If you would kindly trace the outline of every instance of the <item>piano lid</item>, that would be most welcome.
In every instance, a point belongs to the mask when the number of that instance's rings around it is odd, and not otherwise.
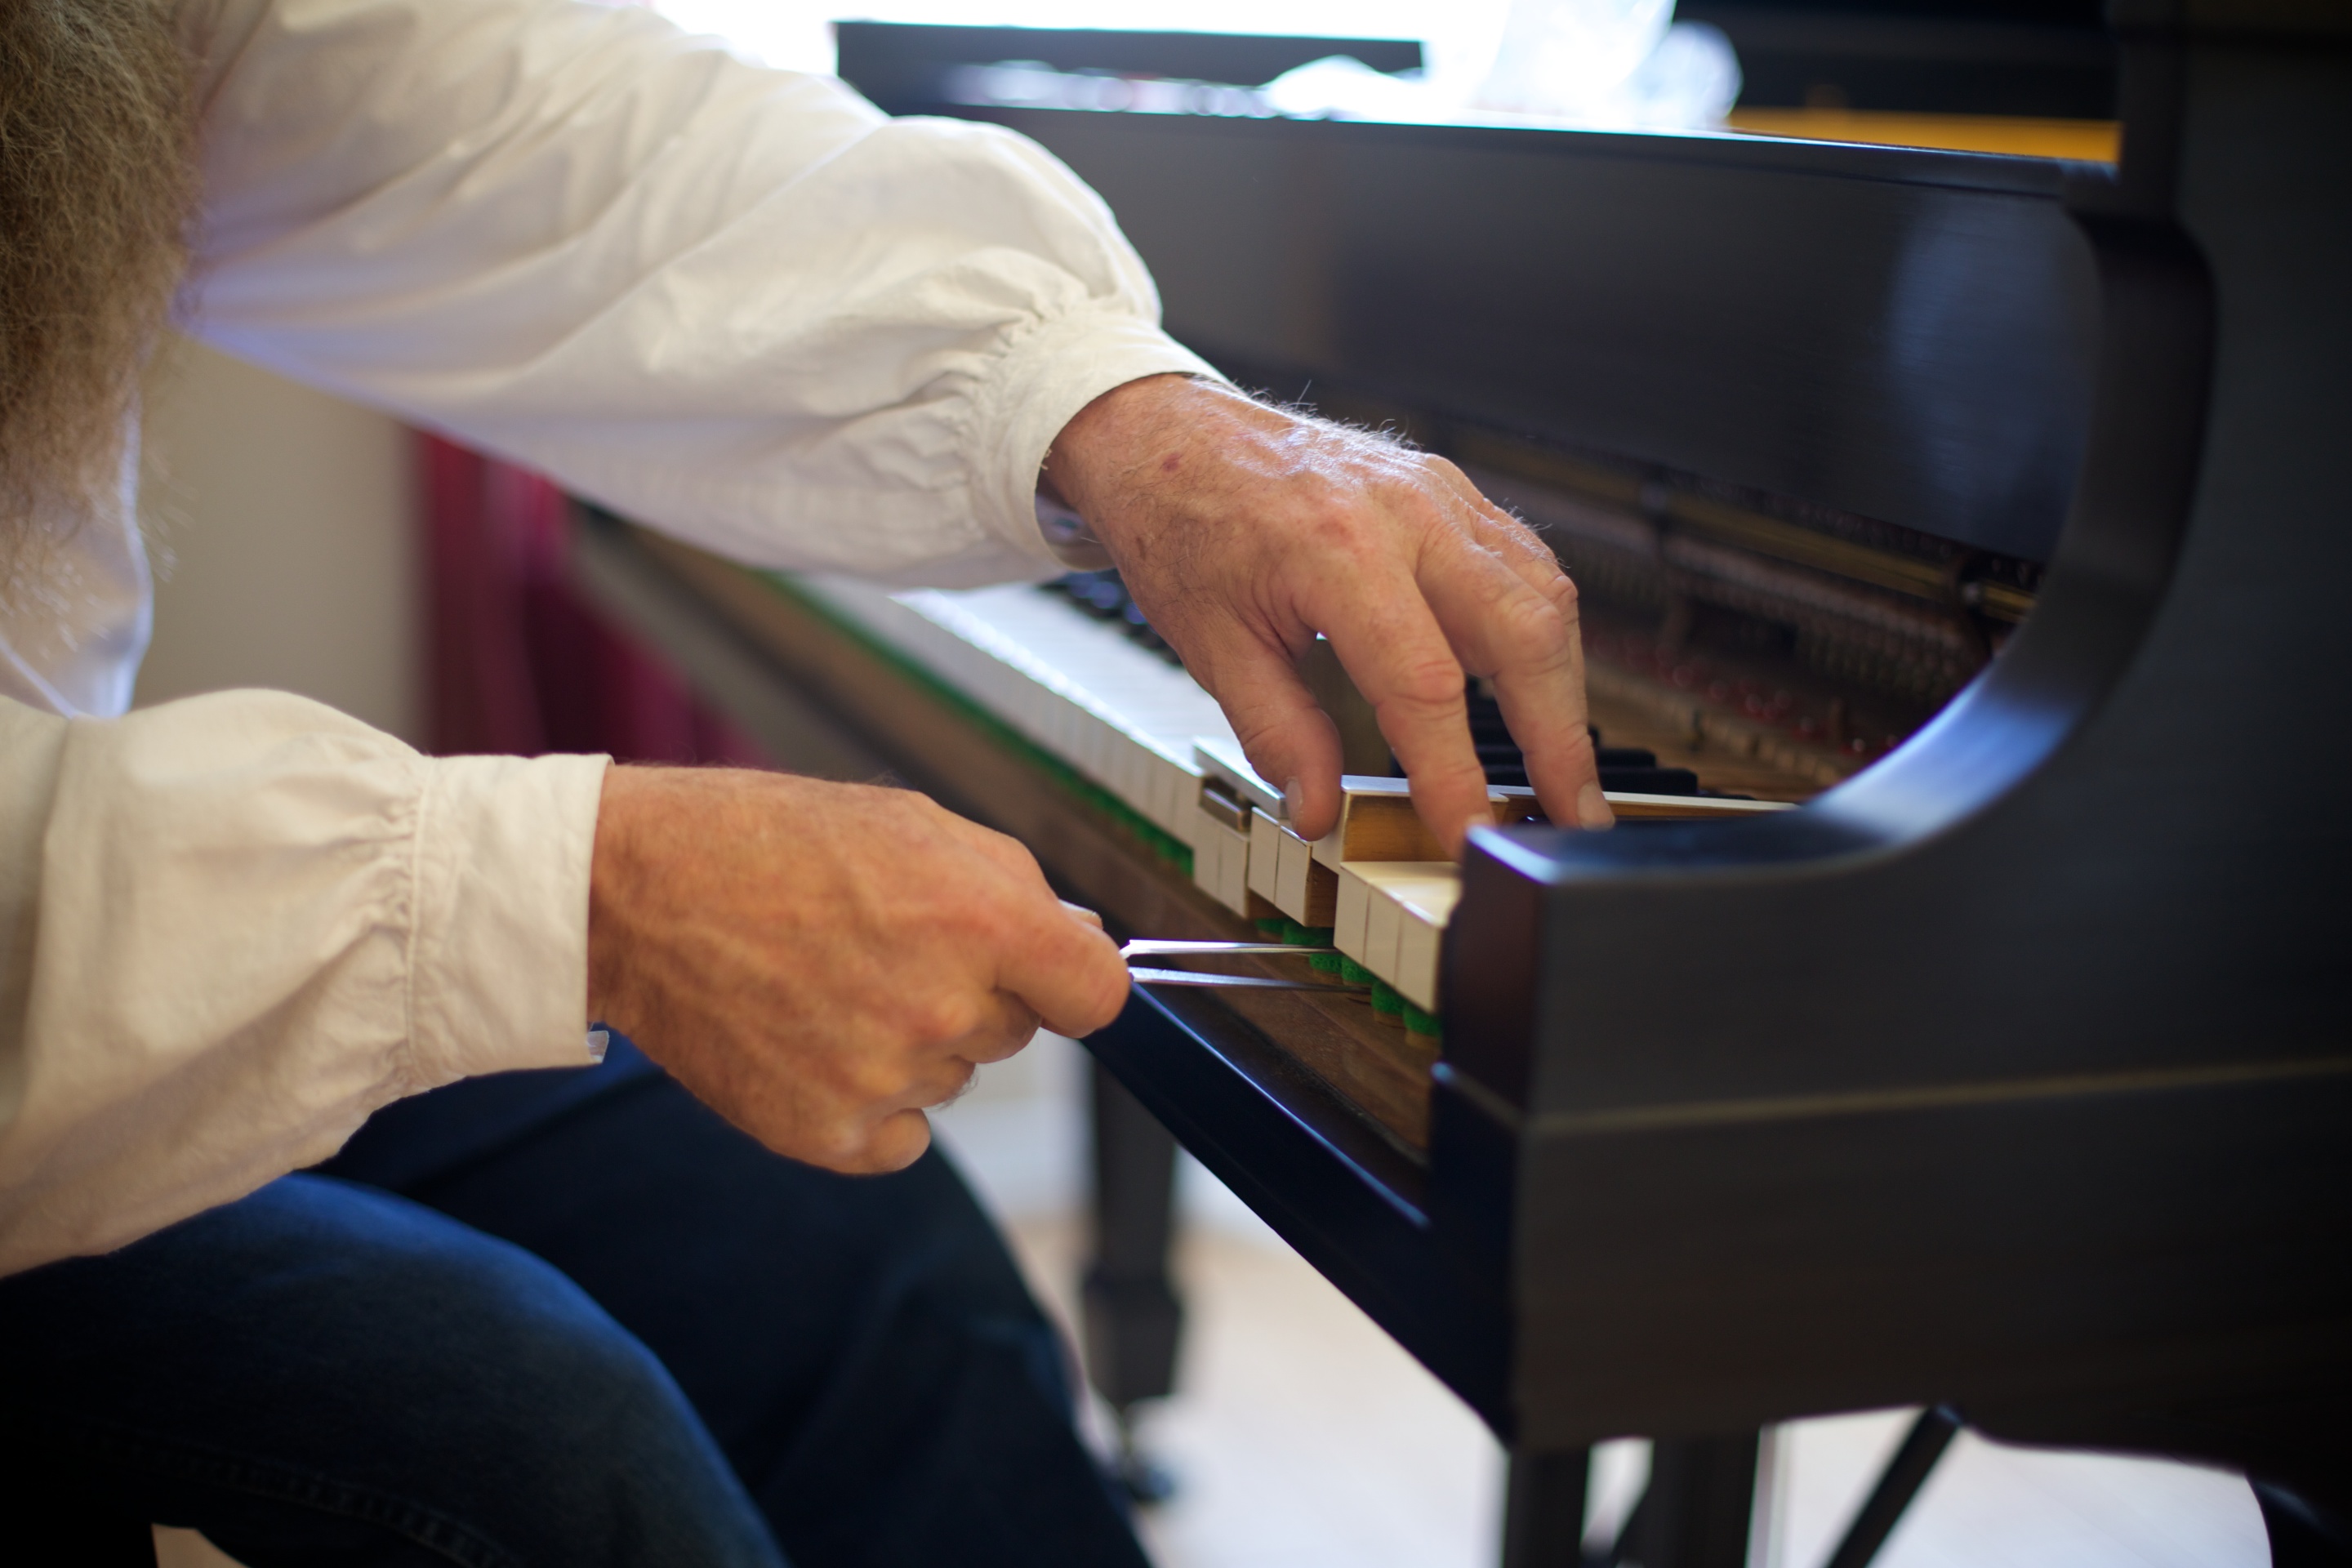
[[[1159,281],[1170,331],[1246,381],[1285,398],[1381,404],[1567,452],[1600,456],[1821,505],[2028,562],[2050,558],[2083,449],[2096,308],[2089,252],[2058,201],[2065,165],[2052,160],[1707,134],[1635,134],[905,103],[892,51],[939,55],[957,29],[843,28],[844,73],[889,104],[998,120],[1043,142],[1107,198]],[[2079,91],[2039,108],[2090,105],[2107,89],[2104,54]],[[982,55],[1004,45],[992,34],[967,46]]]

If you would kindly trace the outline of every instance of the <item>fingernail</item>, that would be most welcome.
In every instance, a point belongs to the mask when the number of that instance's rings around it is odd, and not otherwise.
[[[1304,794],[1301,781],[1294,777],[1286,783],[1283,789],[1286,816],[1293,822],[1297,821],[1303,812]]]
[[[1606,829],[1613,826],[1615,818],[1601,786],[1595,783],[1581,786],[1577,801],[1577,809],[1580,825],[1585,829],[1595,830]]]

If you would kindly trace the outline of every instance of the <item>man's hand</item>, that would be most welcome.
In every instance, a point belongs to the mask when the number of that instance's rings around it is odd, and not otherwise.
[[[981,1064],[1016,1053],[1040,1026],[1079,1036],[1108,1023],[1129,988],[1123,961],[1092,918],[1058,902],[1026,849],[912,793],[737,770],[616,767],[607,774],[594,847],[590,906],[590,1015],[623,1031],[701,1099],[777,1152],[842,1172],[902,1169],[924,1152],[930,1133],[921,1109],[953,1099]]]
[[[1468,735],[1464,674],[1490,676],[1540,800],[1554,823],[1600,828],[1611,823],[1589,737],[1575,590],[1549,551],[1522,524],[1486,500],[1454,465],[1378,437],[1273,409],[1214,384],[1163,375],[1128,384],[1095,400],[1065,427],[1046,459],[1045,479],[1093,527],[1150,621],[1225,710],[1255,771],[1286,789],[1296,830],[1316,838],[1337,824],[1339,738],[1294,668],[1319,631],[1377,711],[1382,733],[1406,770],[1421,817],[1456,855],[1469,826],[1488,820],[1486,784]]]

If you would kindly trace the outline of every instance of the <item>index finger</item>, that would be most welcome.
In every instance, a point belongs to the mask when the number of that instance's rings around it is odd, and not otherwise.
[[[1374,709],[1383,736],[1407,774],[1417,813],[1452,857],[1458,858],[1469,827],[1492,822],[1487,784],[1469,736],[1465,671],[1418,583],[1402,576],[1361,587],[1335,613],[1316,617],[1359,689]]]

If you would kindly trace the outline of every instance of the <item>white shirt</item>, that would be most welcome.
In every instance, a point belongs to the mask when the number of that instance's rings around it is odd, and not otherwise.
[[[1054,436],[1093,396],[1142,374],[1211,371],[1160,331],[1153,286],[1102,203],[1040,148],[991,126],[886,118],[832,79],[757,69],[644,12],[540,0],[181,0],[181,29],[201,63],[205,201],[185,328],[220,347],[547,471],[577,491],[743,561],[946,585],[1046,574],[1061,567],[1034,520],[1034,477]],[[348,718],[285,694],[230,692],[122,716],[149,622],[149,585],[127,482],[115,506],[78,531],[40,600],[0,616],[0,1272],[116,1246],[330,1154],[377,1106],[471,1073],[584,1062],[586,885],[604,758],[428,759]]]

